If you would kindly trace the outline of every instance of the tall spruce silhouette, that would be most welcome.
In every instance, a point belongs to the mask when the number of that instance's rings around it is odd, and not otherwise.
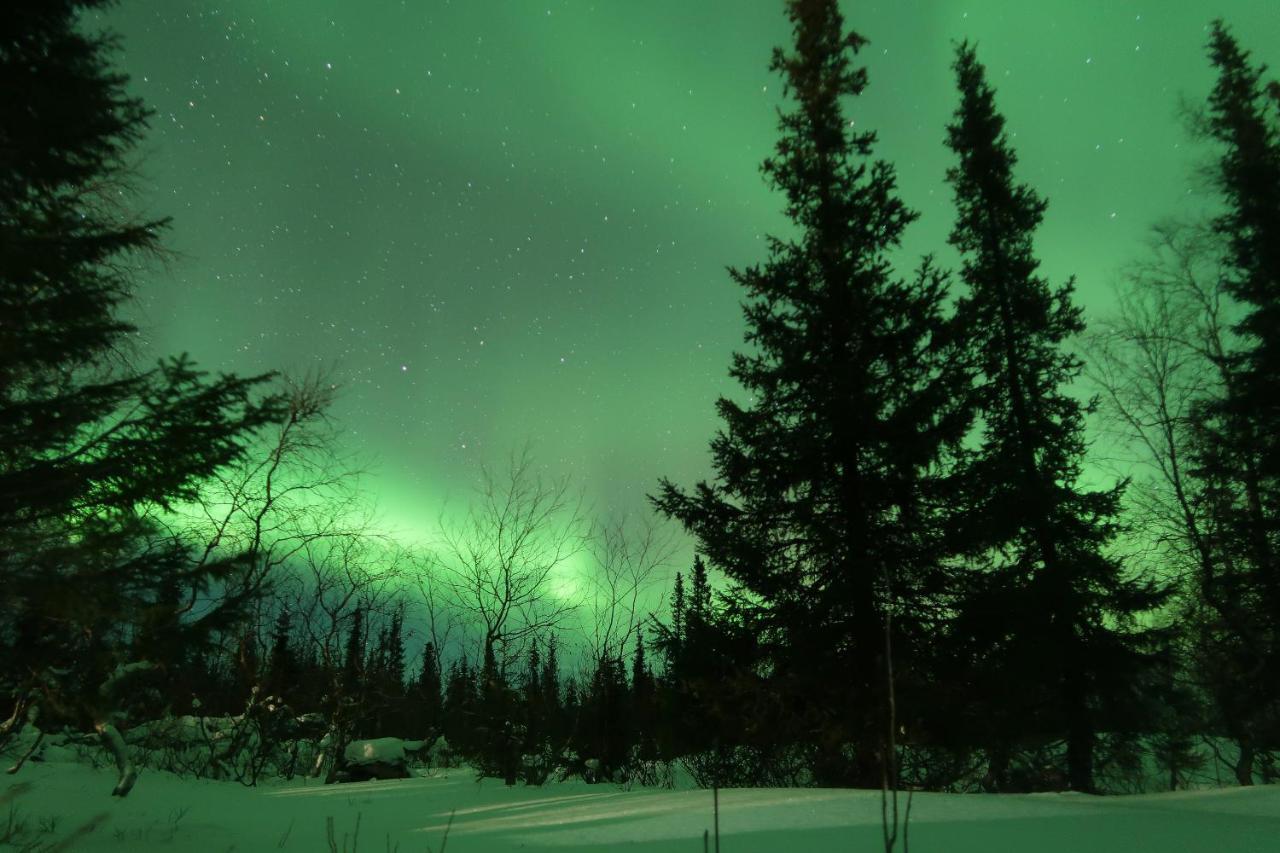
[[[259,394],[264,377],[205,376],[184,358],[167,360],[150,370],[134,368],[129,357],[137,329],[122,317],[140,262],[159,251],[165,220],[149,220],[130,212],[131,156],[146,127],[148,114],[141,101],[126,94],[127,77],[110,69],[115,39],[92,31],[80,14],[110,5],[102,0],[11,0],[0,15],[0,623],[0,688],[13,692],[23,720],[27,701],[42,702],[42,724],[94,725],[119,762],[122,775],[114,794],[127,795],[134,779],[113,720],[137,689],[127,677],[182,662],[217,630],[232,631],[256,589],[231,594],[241,564],[235,558],[203,560],[160,526],[157,511],[193,498],[204,479],[240,458],[257,429],[284,416],[283,400]],[[143,650],[152,660],[129,660],[129,634],[140,622],[166,626],[168,641]],[[212,587],[229,593],[215,607],[191,611],[191,594]],[[12,732],[12,723],[0,725],[0,743]]]
[[[711,565],[721,570],[754,607],[773,689],[790,698],[792,730],[778,736],[816,746],[815,774],[820,783],[878,786],[885,715],[884,618],[890,580],[901,599],[939,562],[935,465],[947,444],[958,440],[967,425],[962,405],[956,405],[958,376],[945,369],[944,279],[926,262],[909,281],[894,276],[888,259],[915,214],[897,198],[894,167],[873,157],[875,134],[854,126],[844,107],[867,86],[867,73],[854,62],[866,39],[845,29],[836,0],[791,0],[786,9],[794,31],[794,52],[774,51],[771,68],[782,74],[792,106],[780,114],[777,150],[761,167],[768,183],[783,194],[796,237],[768,239],[769,258],[761,265],[729,270],[734,281],[746,290],[747,351],[734,354],[730,374],[746,391],[745,403],[722,397],[715,405],[725,425],[711,442],[716,483],[699,483],[690,495],[664,478],[653,504],[688,528]],[[912,619],[894,619],[899,631],[910,631]]]
[[[429,641],[424,644],[422,653],[421,666],[415,685],[413,697],[416,704],[416,712],[415,719],[418,731],[424,734],[439,735],[442,729],[443,698],[442,693],[442,676],[438,654],[434,643]]]
[[[1094,750],[1099,731],[1138,726],[1141,689],[1152,670],[1161,631],[1116,628],[1163,603],[1168,593],[1151,583],[1127,579],[1122,562],[1106,553],[1115,535],[1123,484],[1094,492],[1079,485],[1085,453],[1084,417],[1090,408],[1066,391],[1083,367],[1065,344],[1085,328],[1069,282],[1054,290],[1040,273],[1032,242],[1047,205],[1029,186],[1015,182],[1017,158],[973,47],[960,45],[954,65],[961,99],[946,141],[960,162],[948,172],[958,214],[950,240],[963,257],[962,277],[970,290],[957,303],[956,317],[975,373],[974,398],[982,428],[980,445],[969,462],[971,509],[969,530],[974,556],[985,559],[987,571],[962,577],[962,613],[954,641],[971,648],[978,664],[976,710],[991,728],[981,734],[993,754],[990,776],[998,785],[1008,766],[1010,742],[1023,737],[1067,740],[1067,780],[1074,790],[1094,790]]]
[[[1212,225],[1223,246],[1224,288],[1240,311],[1234,346],[1218,362],[1224,380],[1221,396],[1204,400],[1193,413],[1192,477],[1198,482],[1195,506],[1206,518],[1206,556],[1202,559],[1198,590],[1214,617],[1200,626],[1201,666],[1224,730],[1240,747],[1236,775],[1240,784],[1251,784],[1256,753],[1280,746],[1280,234],[1280,85],[1262,83],[1266,68],[1254,65],[1222,21],[1213,22],[1208,54],[1218,74],[1201,127],[1221,149],[1211,174],[1223,209]]]

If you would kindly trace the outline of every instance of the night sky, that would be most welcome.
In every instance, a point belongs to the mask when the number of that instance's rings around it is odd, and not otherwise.
[[[602,513],[647,512],[644,497],[664,475],[686,486],[708,475],[715,397],[734,392],[725,370],[742,337],[741,294],[723,269],[764,260],[764,233],[786,234],[779,198],[766,189],[757,168],[775,142],[780,83],[767,69],[770,50],[789,38],[780,0],[359,0],[127,0],[100,20],[124,36],[123,68],[156,115],[140,154],[144,208],[175,219],[166,243],[179,255],[141,283],[142,321],[155,354],[188,351],[206,368],[240,371],[333,369],[345,388],[337,408],[346,448],[374,459],[378,474],[368,481],[389,528],[406,541],[428,540],[444,499],[464,502],[481,461],[496,463],[527,439],[547,474],[570,473]],[[944,238],[952,222],[943,129],[956,103],[950,65],[953,39],[977,40],[1021,158],[1020,174],[1051,201],[1037,247],[1053,282],[1075,273],[1088,317],[1103,316],[1123,264],[1140,257],[1146,230],[1158,219],[1198,209],[1189,174],[1205,150],[1189,142],[1178,110],[1182,97],[1201,103],[1212,79],[1203,51],[1209,19],[1221,14],[1259,58],[1280,64],[1280,14],[1274,0],[905,1],[843,4],[848,24],[872,41],[863,55],[872,82],[850,117],[880,133],[879,155],[897,164],[902,197],[923,216],[909,232],[902,270],[930,250],[951,264]]]

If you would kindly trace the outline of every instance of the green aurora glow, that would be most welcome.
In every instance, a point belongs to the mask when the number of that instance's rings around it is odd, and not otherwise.
[[[528,438],[549,475],[570,474],[602,511],[641,512],[660,475],[688,485],[707,474],[714,398],[736,391],[725,375],[731,351],[741,346],[740,293],[722,269],[763,260],[763,234],[788,228],[757,170],[773,144],[780,83],[766,70],[771,49],[788,39],[780,1],[522,0],[127,0],[100,21],[124,35],[123,67],[157,115],[142,151],[145,207],[176,218],[168,241],[178,259],[143,282],[141,303],[150,343],[159,354],[189,350],[204,367],[249,372],[334,366],[347,388],[337,410],[348,448],[378,461],[371,483],[386,522],[406,541],[427,539],[444,500],[465,500],[480,461],[495,462]],[[1089,316],[1102,316],[1122,265],[1139,257],[1150,224],[1197,208],[1190,171],[1204,152],[1188,141],[1179,112],[1180,97],[1200,102],[1211,81],[1203,49],[1209,19],[1221,14],[1260,58],[1280,61],[1280,17],[1274,0],[964,2],[905,0],[895,3],[845,3],[848,24],[872,40],[864,56],[872,82],[850,115],[880,133],[879,155],[897,164],[903,198],[922,213],[904,250],[904,272],[923,251],[951,260],[944,241],[952,220],[943,135],[955,101],[950,65],[953,39],[977,40],[1021,157],[1020,173],[1052,203],[1037,246],[1053,281],[1075,274]]]

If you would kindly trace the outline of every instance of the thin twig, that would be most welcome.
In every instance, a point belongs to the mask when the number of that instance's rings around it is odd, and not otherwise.
[[[65,838],[49,847],[45,853],[57,853],[71,849],[73,842],[90,834],[109,819],[109,814],[101,813],[91,818]]]
[[[448,836],[456,813],[456,809],[451,811],[441,843],[440,853],[445,853],[445,849],[447,845]]]
[[[714,830],[715,843],[714,845],[715,853],[720,853],[719,818],[718,793],[718,785],[713,785]]]

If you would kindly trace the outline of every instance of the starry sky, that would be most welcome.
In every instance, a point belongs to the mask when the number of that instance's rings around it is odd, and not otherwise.
[[[546,474],[569,474],[601,514],[644,514],[660,475],[688,485],[708,475],[715,397],[736,392],[725,374],[731,352],[742,345],[741,295],[724,270],[764,260],[764,235],[786,233],[780,202],[757,173],[775,140],[780,83],[767,69],[770,51],[790,37],[779,0],[127,0],[95,20],[123,36],[122,68],[156,115],[139,155],[143,208],[175,219],[167,242],[177,256],[141,280],[139,306],[149,346],[158,354],[188,351],[206,368],[239,371],[330,369],[345,388],[336,408],[344,445],[377,466],[370,483],[387,529],[406,541],[428,540],[443,502],[465,500],[481,462],[497,463],[526,440]],[[848,24],[866,37],[870,87],[849,115],[880,134],[879,155],[897,164],[902,198],[922,214],[902,251],[904,271],[927,251],[954,265],[944,240],[952,222],[943,131],[956,102],[950,66],[954,39],[976,40],[1021,157],[1020,174],[1051,201],[1037,246],[1051,280],[1075,274],[1088,318],[1104,316],[1123,265],[1140,257],[1146,230],[1162,217],[1191,214],[1204,204],[1189,176],[1206,151],[1188,140],[1178,106],[1203,100],[1212,80],[1203,51],[1209,19],[1221,14],[1259,58],[1280,64],[1280,18],[1273,0],[1036,0],[901,0],[842,4]],[[676,567],[692,559],[685,541]]]

